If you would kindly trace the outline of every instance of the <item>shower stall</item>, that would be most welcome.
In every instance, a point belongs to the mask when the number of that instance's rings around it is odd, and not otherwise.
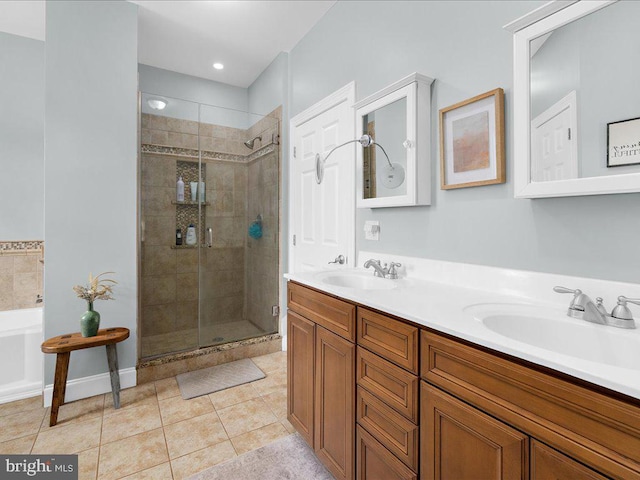
[[[281,109],[262,115],[141,93],[139,210],[140,306],[140,359],[144,360],[277,333],[279,292],[280,160],[279,130]]]

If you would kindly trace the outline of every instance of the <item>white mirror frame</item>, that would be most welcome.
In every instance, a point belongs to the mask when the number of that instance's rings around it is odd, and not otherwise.
[[[514,37],[514,198],[535,198],[592,195],[640,192],[640,173],[624,174],[542,182],[531,182],[531,152],[530,83],[530,40],[551,31],[611,4],[617,0],[584,0],[576,2],[564,1],[551,2],[503,27],[513,32]],[[540,15],[545,8],[549,17]]]
[[[414,73],[356,103],[356,137],[367,132],[362,132],[362,117],[402,98],[407,98],[406,126],[407,130],[405,141],[406,157],[406,194],[395,196],[372,198],[363,198],[363,148],[358,146],[356,150],[356,202],[358,208],[372,208],[423,205],[430,205],[431,201],[430,129],[430,89],[433,79],[420,74]]]

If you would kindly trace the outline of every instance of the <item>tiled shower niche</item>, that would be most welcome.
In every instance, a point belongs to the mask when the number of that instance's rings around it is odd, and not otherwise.
[[[198,168],[198,162],[186,161],[178,161],[176,163],[177,174],[178,178],[182,178],[184,185],[184,200],[172,202],[176,204],[176,236],[178,228],[182,236],[182,243],[179,247],[176,242],[176,248],[197,248],[198,245],[204,244],[206,240],[204,223],[202,220],[206,212],[206,208],[209,204],[206,200],[206,193],[203,201],[199,201],[200,193],[196,185],[196,200],[192,201],[191,183],[200,183],[200,179],[206,179],[206,164],[202,164],[199,173]],[[186,234],[188,226],[192,224],[196,227],[197,237],[197,243],[194,247],[186,244]]]
[[[277,333],[278,319],[272,315],[272,306],[279,303],[279,223],[280,175],[279,146],[271,142],[278,131],[278,120],[272,116],[265,117],[247,129],[241,129],[144,114],[142,118],[141,191],[141,359],[148,359],[172,353]],[[199,248],[175,247],[176,228],[181,228],[184,243],[189,222],[197,226]],[[198,158],[202,160],[200,175],[205,184],[205,202],[198,205],[191,202],[190,182],[198,181]],[[259,213],[263,219],[263,237],[258,239],[249,238],[248,229]],[[181,175],[185,184],[185,202],[176,202],[176,181]],[[263,139],[250,151],[242,142],[261,134]],[[211,247],[207,246],[206,231],[208,227],[213,231]]]

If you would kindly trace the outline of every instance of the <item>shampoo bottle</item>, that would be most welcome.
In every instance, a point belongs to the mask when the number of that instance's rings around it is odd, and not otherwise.
[[[183,202],[184,200],[184,183],[181,176],[180,178],[179,176],[176,187],[177,193],[177,201],[179,202]]]
[[[197,243],[197,239],[195,226],[193,224],[189,224],[186,234],[186,244],[189,245],[196,245]]]
[[[177,246],[181,246],[183,243],[182,234],[181,229],[176,229],[176,244]]]

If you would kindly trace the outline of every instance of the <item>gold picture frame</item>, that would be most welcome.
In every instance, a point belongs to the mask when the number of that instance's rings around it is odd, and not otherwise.
[[[502,88],[498,88],[439,110],[441,172],[440,170],[441,188],[442,190],[506,183],[505,166],[504,100],[504,92]]]

